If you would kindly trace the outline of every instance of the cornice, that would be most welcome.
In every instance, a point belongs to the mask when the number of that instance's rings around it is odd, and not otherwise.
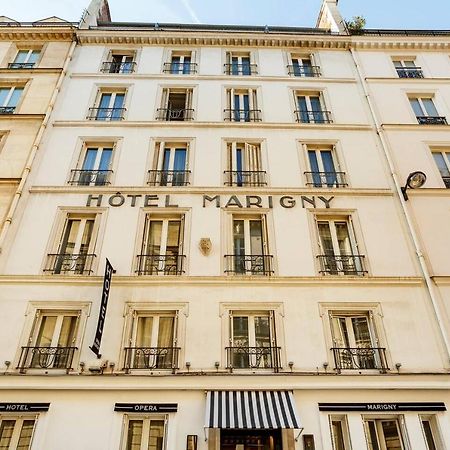
[[[21,74],[34,75],[38,74],[59,73],[62,71],[62,67],[60,68],[52,67],[46,68],[38,67],[40,68],[26,69],[18,69],[0,68],[0,74],[6,74],[10,76],[13,74]]]
[[[450,84],[450,78],[445,77],[439,78],[425,77],[427,78],[411,78],[379,77],[366,77],[365,80],[371,83],[394,84],[398,84],[407,85],[414,84],[421,87],[426,86],[428,83],[433,84]]]
[[[16,26],[12,27],[0,27],[0,41],[73,41],[76,36],[74,27],[53,27],[49,26],[41,27],[25,27]]]
[[[405,123],[401,124],[389,123],[384,123],[380,126],[387,130],[406,130],[426,132],[437,131],[445,131],[450,132],[450,125],[432,125],[413,123]]]
[[[450,48],[450,36],[428,36],[424,37],[404,36],[406,37],[392,36],[387,37],[373,36],[369,37],[353,36],[351,39],[351,47],[358,50],[391,50],[414,51],[419,50],[448,51]]]
[[[0,114],[0,121],[15,120],[13,121],[26,120],[42,120],[45,118],[45,114],[30,114],[15,113],[11,114]]]

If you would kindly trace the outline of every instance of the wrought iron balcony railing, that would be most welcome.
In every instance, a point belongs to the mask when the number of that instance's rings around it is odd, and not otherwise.
[[[408,68],[404,67],[406,68],[397,68],[397,73],[400,79],[401,78],[424,78],[422,69],[419,67],[412,68]]]
[[[47,254],[47,264],[43,272],[48,272],[52,274],[66,274],[85,275],[89,275],[93,272],[92,268],[94,259],[97,255],[91,254],[81,253],[83,254]]]
[[[164,73],[175,74],[196,74],[197,72],[197,63],[189,62],[167,62],[169,63],[164,63],[163,70]]]
[[[104,62],[102,63],[101,72],[104,73],[116,73],[127,74],[135,72],[136,62]]]
[[[257,109],[224,109],[224,117],[225,121],[240,122],[257,122],[261,121],[261,110]]]
[[[181,109],[173,108],[158,108],[156,118],[157,120],[168,121],[188,121],[193,120],[194,109],[185,108]]]
[[[303,77],[319,77],[321,76],[320,67],[318,66],[313,66],[293,65],[289,65],[287,66],[288,70],[288,74],[292,76]]]
[[[270,276],[273,272],[272,265],[273,255],[234,255],[225,255],[225,273],[230,273],[240,275],[261,275]]]
[[[142,254],[137,256],[137,266],[136,273],[139,275],[182,275],[184,272],[184,263],[185,255],[164,255]]]
[[[361,255],[318,255],[317,257],[319,260],[320,268],[319,272],[324,274],[337,275],[357,275],[361,276],[368,272],[365,270],[364,261],[365,256]]]
[[[346,181],[345,172],[304,172],[306,179],[306,186],[323,187],[345,187],[348,185]]]
[[[179,368],[178,366],[178,362],[180,347],[125,347],[125,353],[124,366],[123,370],[127,372],[131,369],[170,369],[174,371]]]
[[[15,111],[16,107],[10,106],[0,106],[0,114],[13,114]]]
[[[338,373],[342,370],[357,370],[378,369],[380,372],[385,373],[389,370],[388,364],[386,358],[386,348],[377,348],[361,347],[359,348],[332,348],[335,364],[335,369]]]
[[[226,360],[227,368],[231,370],[236,369],[272,369],[277,373],[281,367],[281,360],[280,356],[281,352],[281,347],[252,347],[236,346],[234,347],[226,347],[227,362]]]
[[[190,177],[191,171],[187,170],[183,171],[173,170],[148,170],[148,179],[147,184],[154,186],[186,186],[190,184]]]
[[[422,125],[447,125],[447,122],[446,117],[442,116],[416,116],[417,118],[418,123]]]
[[[106,121],[118,121],[123,119],[125,114],[126,108],[89,108],[89,112],[87,118],[87,119],[91,120]]]
[[[34,68],[35,64],[36,63],[20,63],[12,62],[14,63],[9,63],[8,66],[9,69],[30,69]]]
[[[94,185],[98,186],[102,186],[110,184],[109,178],[112,173],[112,170],[77,170],[71,170],[71,176],[68,183],[72,185],[85,186]]]
[[[24,346],[22,349],[17,369],[21,372],[23,372],[27,369],[65,369],[68,373],[71,369],[74,353],[77,349],[77,347],[40,347]]]
[[[224,64],[224,73],[228,75],[257,75],[258,71],[257,64],[248,64],[226,63],[228,64]]]
[[[225,185],[230,186],[263,186],[267,185],[266,178],[266,171],[224,171],[225,179]]]
[[[443,176],[442,178],[446,188],[450,188],[450,176]]]
[[[310,110],[295,110],[296,118],[297,123],[307,123],[324,124],[333,123],[331,116],[331,112],[324,110],[318,110],[314,111]]]

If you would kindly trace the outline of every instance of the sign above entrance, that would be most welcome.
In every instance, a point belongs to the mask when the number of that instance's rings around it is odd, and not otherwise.
[[[120,412],[137,413],[166,413],[177,412],[178,403],[137,403],[139,404],[131,403],[115,403],[114,411]]]
[[[50,403],[0,403],[0,412],[41,412],[49,410]]]
[[[405,402],[401,403],[319,403],[319,411],[354,411],[377,412],[382,412],[395,411],[399,412],[408,411],[446,411],[446,405],[442,402]]]

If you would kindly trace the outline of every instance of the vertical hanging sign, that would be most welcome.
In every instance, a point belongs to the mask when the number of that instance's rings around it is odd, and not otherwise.
[[[111,284],[112,275],[115,271],[107,258],[106,263],[103,285],[102,295],[99,315],[96,333],[93,345],[89,347],[97,356],[97,359],[101,357],[100,351],[100,347],[102,338],[103,330],[105,319]]]

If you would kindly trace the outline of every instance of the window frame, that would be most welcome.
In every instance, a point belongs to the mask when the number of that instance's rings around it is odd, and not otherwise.
[[[88,108],[85,117],[93,123],[116,122],[127,120],[128,116],[128,105],[131,94],[131,86],[122,84],[118,85],[114,84],[109,85],[103,84],[96,84],[94,87],[94,91],[89,102]],[[113,120],[111,118],[101,119],[97,119],[97,117],[92,114],[92,109],[100,109],[100,105],[103,94],[113,94],[111,97],[108,108],[114,103],[116,94],[123,94],[124,98],[122,106],[123,111],[122,118]]]
[[[157,99],[154,115],[156,121],[167,122],[189,122],[197,120],[195,113],[197,112],[196,103],[196,85],[159,85]],[[185,110],[191,110],[188,114],[188,118],[183,120],[171,120],[159,119],[159,114],[158,110],[162,109],[169,110],[169,99],[171,93],[177,94],[178,93],[185,93]]]
[[[334,116],[332,112],[331,103],[328,94],[324,88],[316,89],[300,89],[297,87],[290,88],[291,94],[290,96],[293,108],[292,111],[294,122],[303,125],[329,125],[334,123]],[[308,107],[307,111],[314,111],[311,106],[311,97],[318,97],[320,103],[323,121],[309,120],[309,122],[304,122],[297,119],[301,116],[295,111],[300,111],[298,97],[305,97],[306,102]],[[330,109],[327,109],[328,105]]]
[[[299,79],[316,79],[322,77],[321,68],[318,62],[318,55],[311,52],[307,52],[289,51],[286,55],[286,59],[287,63],[286,68],[287,74],[290,78]],[[291,74],[289,66],[294,66],[294,60],[302,60],[302,68],[304,60],[309,60],[311,64],[312,70],[312,76],[307,76],[304,74],[296,75],[294,70]],[[314,68],[318,68],[317,69],[316,73]]]
[[[450,188],[450,146],[441,146],[435,145],[429,147],[431,155],[432,162],[434,173],[435,171],[436,176],[440,181],[441,187]],[[448,178],[448,187],[444,180],[444,176],[442,175],[439,167],[436,161],[434,155],[439,154],[441,155],[449,173],[449,175],[445,178]]]
[[[221,73],[225,76],[238,77],[250,77],[259,76],[259,64],[258,51],[255,49],[249,49],[249,50],[238,48],[232,49],[224,49],[222,59],[223,62],[222,67],[223,69]],[[242,72],[242,68],[237,74],[232,74],[232,58],[237,56],[238,60],[238,64],[242,64],[242,58],[249,58],[249,63],[250,73],[248,74],[238,73]],[[228,67],[231,69],[227,70]],[[229,64],[230,66],[226,65]]]
[[[155,414],[142,414],[124,413],[122,420],[122,432],[120,450],[127,450],[128,446],[128,431],[129,422],[135,420],[143,421],[143,425],[142,429],[140,450],[148,450],[148,437],[150,429],[150,423],[152,420],[159,421],[164,421],[164,430],[162,450],[167,449],[168,433],[169,414],[153,413]]]
[[[198,58],[200,52],[199,49],[174,48],[172,49],[168,49],[164,52],[161,70],[161,73],[165,73],[167,75],[180,75],[184,76],[189,75],[197,75],[199,71],[199,67]],[[184,57],[190,57],[190,72],[186,73],[180,72],[172,73],[172,71],[167,72],[165,68],[167,64],[173,64],[172,57],[182,57],[183,61],[180,60],[180,65],[184,63]]]
[[[428,444],[427,434],[424,427],[423,422],[426,421],[430,423],[430,428],[433,440],[436,450],[444,450],[444,446],[443,442],[442,435],[439,424],[437,414],[419,414],[419,420],[425,443],[427,450],[432,450]]]
[[[8,90],[9,88],[9,92],[7,95],[3,104],[0,104],[0,108],[14,108],[13,114],[17,114],[20,107],[25,96],[26,86],[25,84],[18,84],[4,83],[0,83],[0,90],[4,89]],[[15,106],[9,106],[9,103],[16,89],[21,89],[22,91]]]
[[[329,414],[328,417],[328,423],[330,431],[330,435],[331,447],[334,450],[339,450],[335,448],[335,442],[333,430],[333,422],[337,422],[341,423],[342,436],[343,440],[343,450],[351,450],[352,448],[351,437],[348,422],[348,418],[346,414],[341,415]]]
[[[431,117],[444,118],[446,125],[447,121],[446,109],[438,96],[438,91],[418,92],[409,92],[409,91],[405,93],[407,98],[410,114],[410,116],[415,124],[422,125],[418,120],[418,117],[424,117],[426,118]],[[427,99],[431,100],[433,106],[437,113],[437,116],[430,116],[427,112],[422,100]],[[412,105],[411,100],[417,100],[422,111],[422,116],[417,116]]]
[[[16,450],[18,445],[24,421],[33,420],[33,428],[31,434],[29,445],[26,449],[31,450],[32,448],[37,425],[39,414],[27,413],[29,414],[10,414],[4,413],[0,415],[0,430],[3,421],[9,421],[14,420],[15,422],[10,442],[8,446],[8,450]]]
[[[399,436],[401,445],[403,450],[411,450],[407,429],[405,421],[405,416],[402,414],[394,414],[396,415],[388,414],[384,415],[380,414],[373,415],[365,414],[362,417],[362,422],[366,444],[366,445],[369,450],[369,432],[367,423],[370,421],[375,421],[376,423],[378,443],[382,443],[379,446],[380,450],[385,450],[385,447],[379,437],[379,424],[383,422],[390,421],[395,421],[397,424],[397,429]],[[384,438],[384,430],[382,433]]]
[[[264,120],[262,104],[261,99],[262,99],[261,90],[259,86],[229,85],[225,85],[223,92],[223,103],[225,107],[223,109],[223,121],[231,124],[234,123],[248,123],[263,122]],[[236,94],[239,96],[239,111],[246,111],[246,108],[241,108],[241,104],[245,107],[244,96],[248,95],[248,102],[249,120],[242,120],[239,115],[239,120],[235,120],[236,116],[235,99]],[[227,111],[229,111],[229,119],[227,116]]]

